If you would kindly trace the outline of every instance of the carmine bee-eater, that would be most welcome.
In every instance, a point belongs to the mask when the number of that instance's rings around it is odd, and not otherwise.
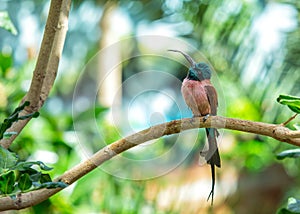
[[[188,73],[182,84],[181,92],[185,101],[188,106],[192,111],[194,117],[205,116],[204,122],[209,115],[217,115],[217,110],[218,102],[217,93],[214,87],[210,82],[211,74],[211,69],[207,64],[202,62],[196,63],[190,56],[183,52],[178,50],[170,50],[168,51],[178,52],[182,54],[190,64],[191,66],[188,71]],[[203,153],[201,151],[200,155],[204,155],[206,162],[211,165],[212,181],[212,187],[208,199],[209,199],[211,195],[212,203],[213,204],[214,193],[215,179],[215,166],[221,167],[221,162],[217,145],[217,139],[218,134],[217,129],[213,128],[206,128],[206,133],[208,140],[209,148],[207,152]]]

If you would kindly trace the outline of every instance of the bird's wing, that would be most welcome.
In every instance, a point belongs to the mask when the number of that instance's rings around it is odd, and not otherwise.
[[[211,110],[210,114],[212,115],[216,115],[217,114],[218,100],[217,93],[215,89],[212,85],[205,85],[205,88],[204,86],[206,93],[210,106]]]

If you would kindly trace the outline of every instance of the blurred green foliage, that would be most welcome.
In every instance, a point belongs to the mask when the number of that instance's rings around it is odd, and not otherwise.
[[[299,96],[300,82],[299,67],[300,49],[299,28],[300,6],[299,1],[288,1],[284,0],[268,1],[261,0],[245,1],[232,0],[196,1],[181,0],[173,1],[151,0],[136,1],[109,1],[130,20],[131,28],[128,35],[139,35],[141,26],[151,29],[156,23],[164,27],[173,26],[174,35],[190,43],[207,57],[215,69],[219,79],[226,104],[223,108],[224,116],[274,123],[281,123],[291,116],[291,112],[275,101],[281,93]],[[86,157],[76,141],[76,135],[73,125],[74,120],[84,119],[88,116],[83,114],[74,119],[72,113],[72,102],[73,90],[82,68],[98,50],[103,29],[98,29],[102,13],[109,4],[102,0],[94,1],[75,1],[70,15],[70,25],[58,77],[51,95],[40,112],[40,117],[28,125],[10,148],[17,153],[21,160],[33,159],[38,160],[47,152],[49,159],[44,162],[55,167],[50,173],[52,177],[60,175]],[[140,213],[146,210],[150,213],[160,213],[157,201],[146,201],[146,181],[127,181],[112,176],[100,170],[95,170],[64,191],[37,206],[28,209],[23,213],[64,213],[87,212],[126,213]],[[48,1],[34,0],[20,1],[6,1],[0,8],[8,11],[19,33],[16,37],[5,31],[0,31],[0,99],[1,121],[9,115],[25,94],[29,86],[36,59],[30,56],[30,51],[40,44],[25,43],[22,39],[26,16],[30,16],[36,28],[33,34],[40,36],[44,26],[49,4]],[[233,145],[229,151],[220,152],[224,161],[229,163],[238,169],[244,169],[256,173],[277,162],[276,154],[292,147],[267,138],[236,132],[226,132],[225,136],[232,135]],[[280,40],[266,51],[259,39],[263,36],[253,29],[255,24],[259,23],[263,15],[273,10],[275,6],[286,7],[295,14],[292,18],[297,27],[284,28],[280,33]],[[111,126],[105,119],[107,108],[100,106],[87,110],[95,113],[102,135],[101,140],[89,126],[85,126],[83,131],[88,132],[87,147],[94,153],[104,144],[113,142],[121,137],[120,128]],[[300,194],[299,185],[299,158],[280,161],[297,183],[290,189],[286,189],[285,197]],[[145,64],[141,60],[137,59],[123,64],[123,80],[144,69]],[[161,67],[181,79],[184,77],[181,68],[173,64],[154,60],[157,68]],[[171,137],[153,145],[153,152],[162,153],[173,145]],[[134,39],[126,51],[137,54],[144,52],[138,41]],[[188,168],[198,157],[199,147],[195,147],[184,163]],[[161,211],[161,213],[176,213],[175,209]],[[131,157],[132,153],[125,153],[124,156]],[[170,118],[175,119],[171,109]],[[293,122],[288,126],[293,129]],[[272,31],[268,34],[272,38]]]
[[[11,20],[8,13],[6,12],[8,11],[0,11],[0,28],[4,28],[5,29],[14,35],[17,35],[17,31],[15,27],[11,21]]]
[[[15,200],[17,194],[21,192],[26,192],[31,191],[42,188],[55,188],[59,187],[64,188],[68,185],[62,182],[52,182],[50,175],[46,173],[43,173],[39,170],[32,168],[32,166],[38,166],[41,170],[48,171],[53,169],[47,166],[43,162],[39,161],[19,161],[17,155],[13,153],[2,147],[0,147],[0,195],[4,196],[8,195]],[[31,104],[26,100],[22,105],[18,106],[0,125],[0,139],[7,138],[17,133],[13,132],[6,132],[11,127],[13,123],[30,118],[35,118],[39,116],[39,112],[35,112],[27,115],[19,116],[23,109]]]

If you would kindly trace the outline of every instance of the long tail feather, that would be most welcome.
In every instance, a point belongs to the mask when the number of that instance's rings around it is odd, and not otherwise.
[[[211,169],[212,181],[212,185],[211,190],[207,199],[208,202],[209,199],[211,195],[211,205],[213,205],[214,195],[215,179],[215,165],[211,164]]]
[[[206,132],[208,140],[209,146],[209,150],[206,157],[205,156],[207,163],[211,165],[212,181],[212,186],[211,191],[209,195],[207,201],[208,199],[209,201],[210,195],[212,200],[211,203],[213,205],[214,194],[215,180],[215,166],[220,167],[221,167],[221,162],[219,153],[217,145],[217,141],[216,138],[218,134],[217,130],[213,128],[206,128]]]

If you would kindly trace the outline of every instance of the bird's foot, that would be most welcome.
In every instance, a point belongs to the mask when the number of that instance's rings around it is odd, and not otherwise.
[[[212,115],[208,114],[204,116],[203,121],[203,122],[207,122],[205,121],[207,120],[209,116],[210,116]]]

